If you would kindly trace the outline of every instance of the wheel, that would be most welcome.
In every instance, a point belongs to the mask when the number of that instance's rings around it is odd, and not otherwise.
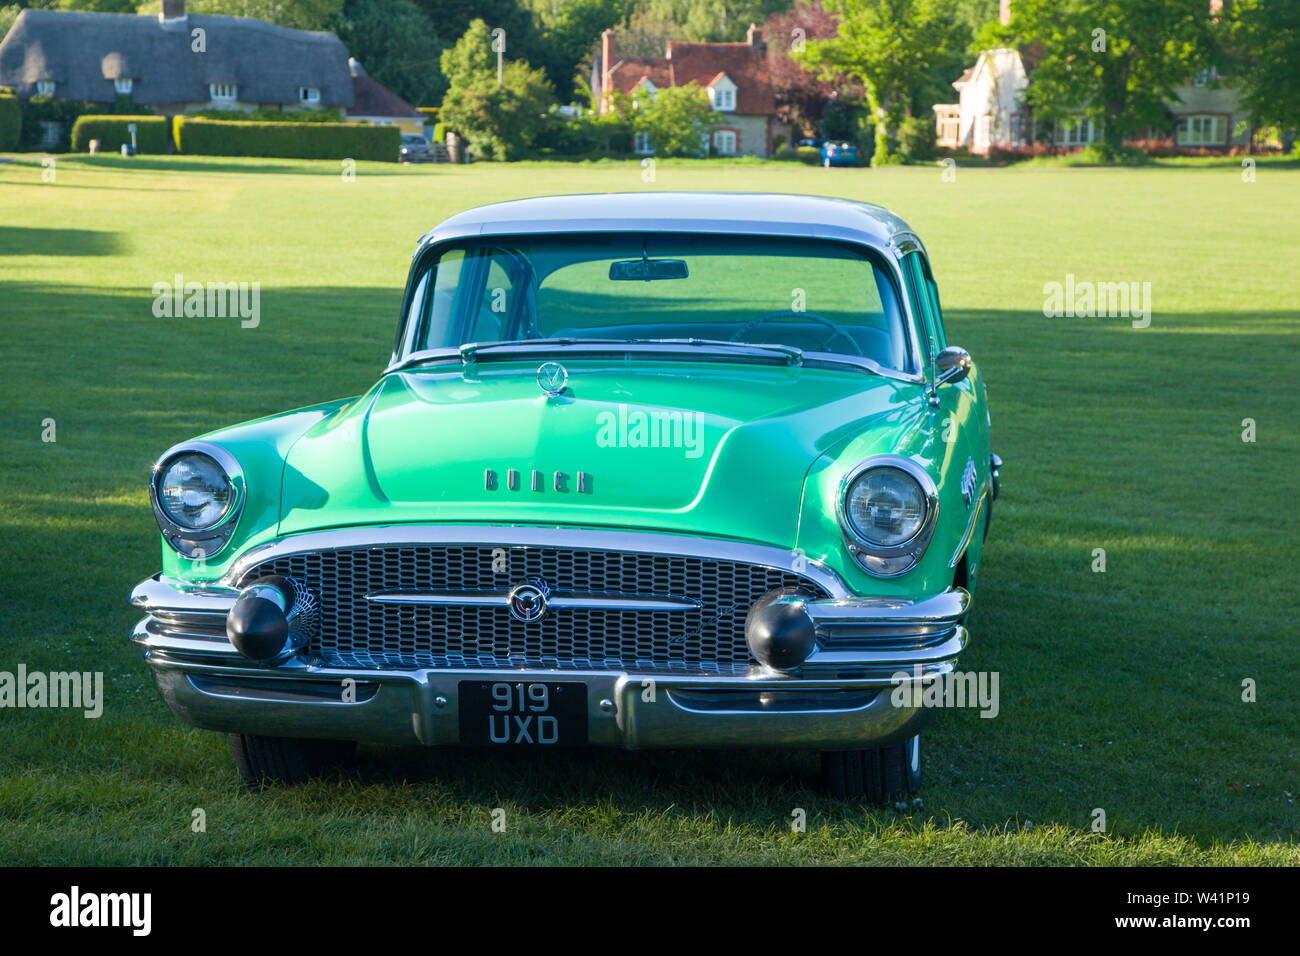
[[[264,783],[298,784],[319,776],[350,759],[355,754],[356,742],[272,737],[255,735],[229,734],[229,742],[237,769],[244,782],[252,786]]]
[[[846,751],[830,751],[822,753],[822,775],[824,788],[832,797],[845,800],[863,800],[874,803],[901,802],[919,790],[921,774],[920,763],[920,737],[916,735],[906,741],[877,749]]]

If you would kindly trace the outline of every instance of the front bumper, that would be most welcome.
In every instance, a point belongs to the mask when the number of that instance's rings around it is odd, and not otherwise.
[[[589,745],[620,748],[724,748],[855,749],[896,743],[917,733],[934,715],[933,709],[912,705],[922,694],[895,694],[893,689],[950,672],[968,637],[961,623],[970,605],[968,592],[957,588],[918,603],[860,597],[808,602],[818,635],[818,648],[796,672],[778,672],[756,667],[748,674],[727,675],[627,670],[422,668],[407,670],[362,670],[322,666],[297,656],[273,666],[260,666],[240,656],[225,635],[224,620],[238,593],[225,587],[188,588],[153,577],[135,589],[131,602],[148,612],[131,637],[143,647],[164,700],[177,716],[196,727],[229,733],[452,746],[460,744],[459,689],[461,681],[549,682],[576,681],[587,685]]]

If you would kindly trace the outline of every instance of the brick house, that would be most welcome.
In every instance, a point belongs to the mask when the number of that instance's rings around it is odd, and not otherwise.
[[[707,146],[717,155],[768,157],[772,153],[774,135],[782,129],[777,118],[775,100],[769,73],[767,49],[758,26],[751,23],[744,42],[704,43],[669,41],[664,57],[618,57],[613,29],[603,31],[600,52],[594,62],[592,80],[593,99],[604,113],[610,108],[609,91],[653,97],[658,89],[696,83],[708,94],[713,109],[725,119],[709,130]],[[636,152],[651,153],[649,143],[640,134],[635,144]]]

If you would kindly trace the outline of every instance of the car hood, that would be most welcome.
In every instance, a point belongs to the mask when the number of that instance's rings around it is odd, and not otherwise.
[[[916,428],[921,407],[917,386],[863,372],[734,363],[587,361],[567,361],[568,387],[561,396],[547,396],[537,383],[537,363],[495,362],[453,370],[433,368],[388,374],[370,392],[309,429],[287,455],[282,491],[281,534],[351,524],[466,521],[500,523],[612,525],[714,535],[780,544],[795,542],[805,474],[820,454],[877,420],[883,444],[896,445],[898,432]]]

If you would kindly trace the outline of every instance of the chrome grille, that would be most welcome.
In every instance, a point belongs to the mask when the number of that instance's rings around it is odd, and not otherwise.
[[[279,556],[253,567],[242,577],[241,586],[267,573],[291,576],[311,589],[320,599],[320,630],[307,651],[332,666],[361,668],[468,667],[533,667],[731,673],[747,670],[752,664],[742,629],[751,603],[778,586],[800,587],[816,597],[828,596],[820,586],[788,570],[717,558],[569,548],[439,544],[363,547]],[[537,576],[555,589],[618,596],[671,596],[699,602],[699,610],[552,609],[540,622],[517,621],[505,606],[436,606],[369,602],[365,596],[385,591],[501,592]]]

